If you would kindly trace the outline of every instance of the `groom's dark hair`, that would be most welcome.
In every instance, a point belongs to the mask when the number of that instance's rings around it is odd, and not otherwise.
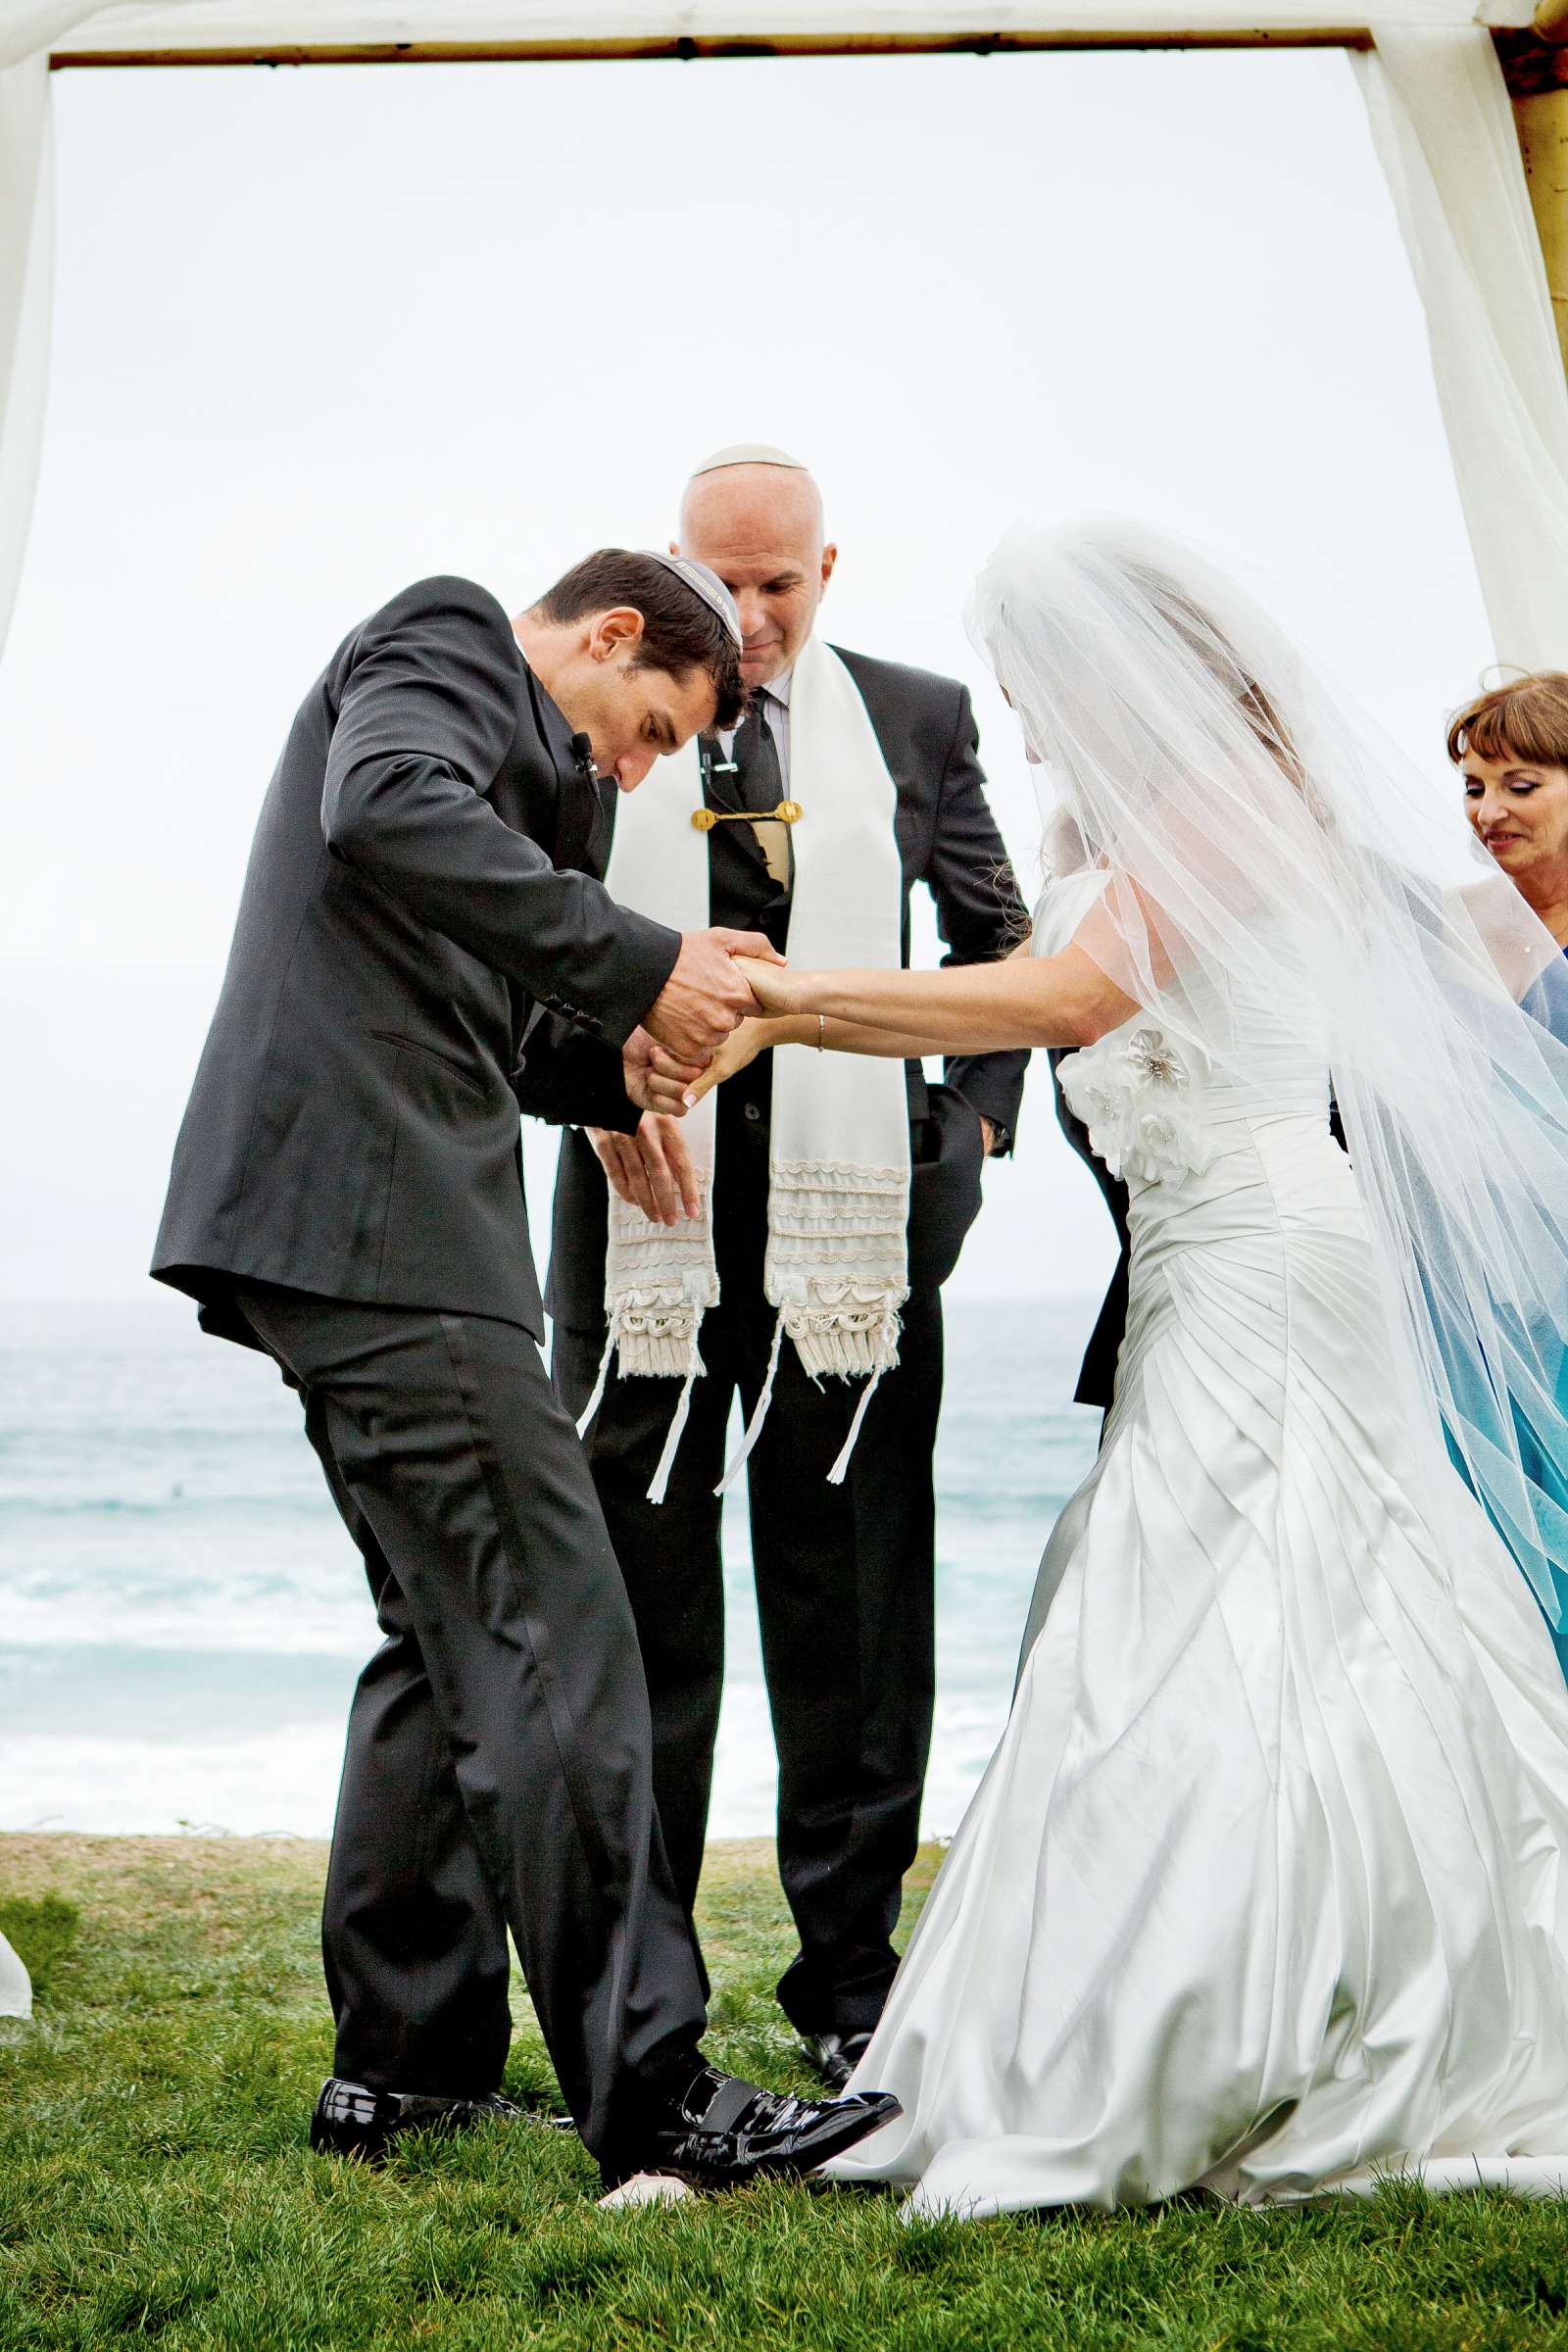
[[[734,728],[745,710],[746,693],[737,645],[725,623],[678,574],[644,553],[609,547],[578,561],[539,601],[534,609],[552,624],[567,623],[594,613],[627,606],[641,613],[645,627],[632,666],[662,669],[679,678],[700,665],[708,675],[717,696],[713,727],[720,732]]]

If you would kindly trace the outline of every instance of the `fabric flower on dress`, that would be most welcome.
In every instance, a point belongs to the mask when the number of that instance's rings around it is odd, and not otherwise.
[[[1068,1105],[1088,1129],[1092,1150],[1113,1175],[1126,1181],[1149,1184],[1205,1170],[1213,1153],[1193,1111],[1194,1072],[1188,1058],[1160,1029],[1144,1025],[1130,1035],[1120,1029],[1094,1046],[1068,1055],[1058,1064],[1057,1078]]]

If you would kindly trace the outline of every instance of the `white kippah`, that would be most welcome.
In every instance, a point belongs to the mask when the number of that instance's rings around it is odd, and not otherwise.
[[[808,470],[804,463],[776,446],[758,443],[738,443],[719,450],[695,467],[691,478],[727,467],[742,465],[762,465],[803,471]]]
[[[657,563],[679,579],[721,620],[735,645],[742,648],[744,640],[738,610],[730,592],[715,572],[696,559],[646,549],[638,552]]]

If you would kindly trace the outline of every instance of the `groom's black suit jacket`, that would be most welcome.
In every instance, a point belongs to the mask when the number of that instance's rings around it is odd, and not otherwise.
[[[858,689],[897,791],[896,832],[903,873],[903,957],[908,961],[910,894],[916,882],[931,889],[949,963],[973,963],[1002,957],[1027,934],[1028,918],[986,798],[970,697],[957,680],[835,647]],[[980,1202],[980,1114],[994,1121],[1007,1150],[1017,1125],[1028,1053],[1001,1052],[948,1059],[945,1088],[929,1088],[918,1060],[906,1065],[913,1157],[909,1232],[910,1287],[933,1290],[950,1271]],[[595,1333],[602,1323],[609,1198],[604,1172],[584,1134],[564,1137],[558,1171],[547,1304],[552,1318],[580,1333]],[[524,1109],[550,1120],[629,1127],[635,1119],[619,1097],[619,1064],[598,1044],[555,1021],[540,1025],[526,1052],[517,1091]],[[754,1126],[726,1122],[732,1141],[744,1142],[760,1214],[765,1214],[768,1084],[756,1064],[741,1090],[760,1114]],[[787,901],[771,908],[760,858],[756,899],[720,897],[716,864],[711,919],[763,929],[787,952]],[[811,785],[792,760],[791,791],[808,804]],[[600,1118],[571,1106],[595,1093],[608,1114]]]
[[[224,981],[179,1136],[152,1273],[200,1299],[207,1327],[249,1342],[249,1328],[227,1302],[234,1281],[271,1283],[332,1298],[500,1317],[542,1337],[541,1303],[527,1238],[514,1073],[528,1027],[544,1006],[595,1040],[618,1073],[618,1047],[658,997],[680,950],[676,933],[614,906],[596,878],[609,853],[608,798],[575,756],[569,726],[528,668],[501,605],[470,581],[438,577],[407,589],[346,637],[299,709],[260,815]],[[606,1102],[585,1096],[572,1116],[635,1124],[618,1084]]]

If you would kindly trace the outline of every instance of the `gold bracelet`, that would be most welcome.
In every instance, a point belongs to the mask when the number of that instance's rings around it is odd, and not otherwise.
[[[820,1053],[824,1051],[825,1023],[823,1014],[819,1011],[817,1016],[818,1022],[818,1037],[816,1050]]]

